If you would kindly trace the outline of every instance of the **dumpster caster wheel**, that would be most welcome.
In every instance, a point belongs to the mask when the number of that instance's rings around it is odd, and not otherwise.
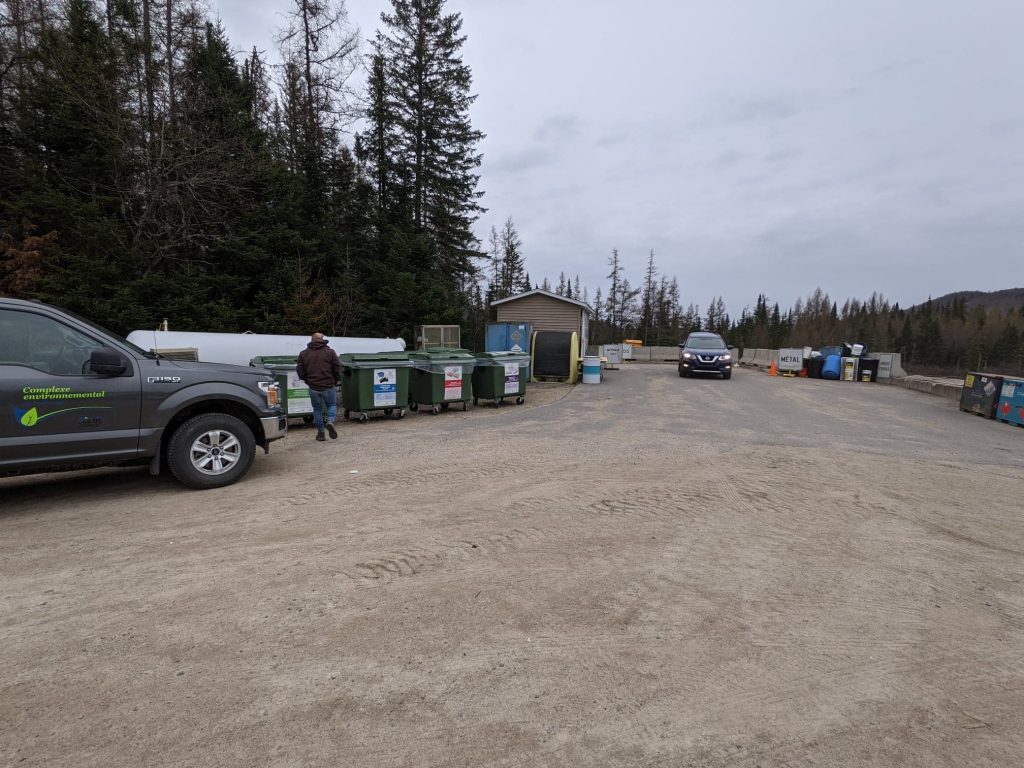
[[[389,416],[393,413],[393,409],[387,408],[389,409],[384,409],[383,412],[385,416]]]
[[[479,398],[474,396],[473,401],[474,406],[478,405],[479,403]]]
[[[368,415],[365,413],[361,413],[358,420],[361,422],[366,422],[368,419]]]
[[[525,398],[522,396],[520,396],[516,398],[516,403],[518,404],[522,404],[525,402]]]
[[[350,416],[350,411],[345,409],[343,413],[343,417],[345,420],[349,420]]]
[[[464,412],[467,411],[468,407],[468,401],[463,401],[463,410]]]
[[[313,424],[313,417],[311,416],[303,416],[302,419],[304,424],[308,426],[309,425]]]
[[[504,398],[499,398],[495,400],[495,408],[499,407],[504,404],[503,403]]]
[[[399,410],[396,416],[397,420],[398,419],[404,418],[406,414],[406,408],[405,410],[404,408]]]
[[[442,410],[448,411],[450,403],[442,403],[441,406]]]
[[[435,415],[436,415],[440,413],[440,408],[438,405],[434,405],[433,407],[432,405],[431,412]]]
[[[418,405],[417,403],[414,403],[410,404],[409,409],[414,412],[418,412]]]

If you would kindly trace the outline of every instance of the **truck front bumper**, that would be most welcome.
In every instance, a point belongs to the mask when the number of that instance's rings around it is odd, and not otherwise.
[[[260,420],[262,427],[265,442],[268,444],[272,441],[283,438],[287,435],[287,416],[283,415],[261,418]]]

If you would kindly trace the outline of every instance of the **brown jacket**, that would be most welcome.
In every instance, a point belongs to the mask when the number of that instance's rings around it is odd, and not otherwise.
[[[335,387],[341,377],[341,365],[336,353],[329,347],[327,341],[316,341],[308,344],[298,357],[296,373],[299,378],[312,388],[320,390]]]

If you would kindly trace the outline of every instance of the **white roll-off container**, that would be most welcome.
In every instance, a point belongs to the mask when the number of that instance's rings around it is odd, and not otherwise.
[[[254,334],[242,334],[135,330],[128,335],[127,340],[142,349],[159,352],[160,349],[196,349],[198,361],[248,366],[253,358],[259,356],[297,356],[311,340],[311,336]],[[333,337],[328,335],[329,345],[337,354],[352,353],[400,352],[405,350],[405,340],[396,338]]]

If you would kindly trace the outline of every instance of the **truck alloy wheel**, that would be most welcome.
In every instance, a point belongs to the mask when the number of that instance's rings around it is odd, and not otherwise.
[[[255,440],[251,431],[241,420],[226,414],[213,413],[196,416],[178,427],[172,435],[167,450],[168,465],[174,477],[190,488],[203,489],[226,486],[241,478],[249,469],[255,457]]]

